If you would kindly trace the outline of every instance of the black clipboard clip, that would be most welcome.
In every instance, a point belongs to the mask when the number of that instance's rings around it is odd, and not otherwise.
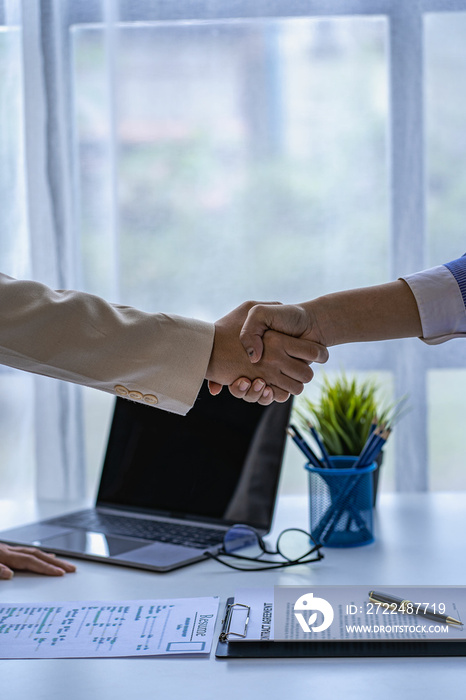
[[[222,622],[222,629],[218,640],[223,643],[227,642],[231,636],[243,638],[247,637],[247,632],[250,616],[250,606],[240,603],[233,602],[227,604],[224,620]],[[234,608],[242,608],[247,610],[247,614],[243,633],[239,633],[231,631],[231,625]]]

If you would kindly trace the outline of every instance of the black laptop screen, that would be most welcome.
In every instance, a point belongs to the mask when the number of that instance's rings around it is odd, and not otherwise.
[[[283,404],[275,403],[267,407],[247,403],[232,397],[226,388],[216,397],[211,397],[205,383],[195,404],[185,417],[117,398],[97,501],[98,506],[110,506],[177,517],[229,523],[242,522],[266,529],[270,527],[282,461],[291,400]]]

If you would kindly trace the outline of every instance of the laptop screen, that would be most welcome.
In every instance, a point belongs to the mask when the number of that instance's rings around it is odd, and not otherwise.
[[[266,407],[236,399],[224,388],[220,395],[212,398],[205,382],[195,404],[185,417],[117,397],[97,501],[97,505],[202,521],[227,524],[241,522],[266,530],[270,529],[283,455],[287,427],[292,400],[282,404],[274,403]]]

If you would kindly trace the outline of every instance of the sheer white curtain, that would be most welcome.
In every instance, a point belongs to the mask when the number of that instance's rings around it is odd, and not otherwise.
[[[2,90],[1,108],[3,145],[6,156],[1,165],[9,167],[2,181],[1,204],[4,220],[2,227],[2,270],[14,276],[32,277],[59,289],[76,286],[78,260],[75,251],[77,226],[72,176],[69,119],[65,94],[68,84],[63,75],[58,17],[52,17],[53,5],[36,2],[5,2],[2,7],[3,21],[1,40],[4,45],[2,83],[9,85],[9,95]],[[2,375],[5,382],[17,388],[4,392],[3,409],[0,416],[2,426],[9,425],[10,440],[2,443],[3,456],[0,477],[6,483],[2,492],[24,497],[32,493],[44,497],[74,498],[84,494],[82,415],[79,388],[43,378],[30,376],[4,368]],[[16,412],[20,420],[13,420]]]
[[[209,2],[146,0],[0,0],[0,64],[1,232],[2,270],[13,275],[34,277],[54,287],[78,287],[124,303],[214,320],[246,298],[298,301],[336,289],[377,283],[463,254],[458,226],[465,187],[451,180],[448,161],[459,153],[451,137],[455,124],[464,123],[463,104],[455,103],[441,115],[431,95],[442,84],[442,104],[448,104],[462,77],[447,50],[448,38],[461,53],[466,37],[462,0],[417,2],[358,0],[304,3],[299,0],[225,0]],[[40,496],[78,498],[94,485],[112,405],[110,398],[97,392],[3,369],[0,483],[13,494],[37,491]],[[466,378],[461,347],[426,348],[417,340],[336,348],[327,369],[377,373],[390,397],[408,393],[411,411],[399,425],[387,455],[384,487],[421,491],[429,486],[429,458],[436,488],[466,485],[460,468],[452,470],[447,485],[434,475],[445,472],[461,456],[457,412]],[[445,230],[441,213],[453,201],[459,213]],[[304,487],[290,469],[289,489]],[[457,390],[453,404],[445,387],[447,378]],[[435,120],[453,125],[451,131],[434,129]],[[447,74],[451,92],[444,85]]]

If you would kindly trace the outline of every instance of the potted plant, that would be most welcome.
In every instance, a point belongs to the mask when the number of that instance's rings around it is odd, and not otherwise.
[[[294,409],[300,423],[308,431],[311,425],[317,432],[328,454],[332,456],[356,456],[360,455],[375,425],[383,426],[384,430],[390,430],[401,413],[400,409],[405,398],[390,404],[380,399],[380,385],[373,379],[365,379],[349,378],[343,371],[333,379],[323,375],[320,397],[317,402],[304,395],[300,396]],[[378,466],[374,473],[374,506],[376,499],[380,466],[384,457],[381,451],[377,460]]]

